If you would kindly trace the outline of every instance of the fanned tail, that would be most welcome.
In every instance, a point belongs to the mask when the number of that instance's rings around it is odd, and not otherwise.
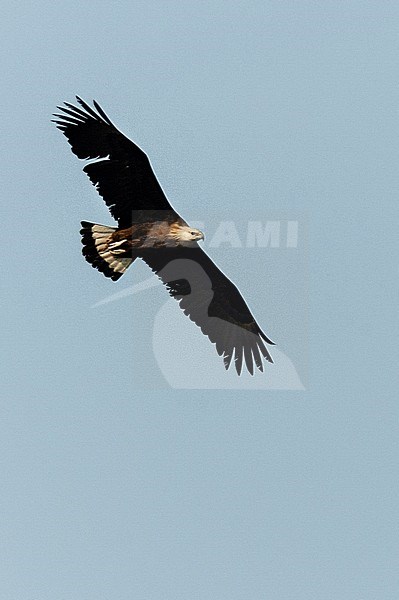
[[[112,249],[113,241],[113,235],[118,229],[116,228],[83,221],[81,223],[82,227],[81,231],[83,248],[82,252],[88,262],[106,276],[115,281],[119,279],[125,272],[134,260],[134,257],[120,256],[117,248]]]

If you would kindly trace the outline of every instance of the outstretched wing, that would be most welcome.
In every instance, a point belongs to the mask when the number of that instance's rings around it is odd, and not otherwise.
[[[253,375],[254,365],[263,372],[262,357],[269,362],[273,361],[264,343],[274,344],[260,329],[238,289],[219,269],[210,258],[199,246],[181,247],[170,248],[160,251],[153,249],[147,250],[140,256],[160,278],[174,298],[179,301],[180,307],[189,318],[194,321],[216,346],[217,353],[223,358],[227,370],[234,356],[236,371],[240,375],[244,359],[249,372]]]
[[[173,210],[166,197],[153,171],[147,155],[134,143],[122,134],[113,124],[99,105],[93,100],[95,110],[78,97],[76,97],[81,108],[65,102],[63,106],[57,107],[64,114],[55,114],[57,127],[64,133],[70,143],[73,153],[81,159],[102,159],[84,166],[84,170],[104,200],[120,227],[127,228],[132,224],[132,211]]]

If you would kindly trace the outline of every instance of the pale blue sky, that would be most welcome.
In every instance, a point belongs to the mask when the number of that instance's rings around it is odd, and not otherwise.
[[[0,596],[8,600],[195,600],[396,600],[399,594],[397,520],[397,392],[398,100],[398,2],[262,1],[233,2],[132,2],[3,2],[1,12],[1,104],[3,343],[0,436]],[[76,95],[97,99],[118,125],[148,152],[160,181],[176,209],[192,220],[245,218],[296,219],[307,229],[308,265],[279,250],[263,254],[214,249],[216,258],[245,290],[266,331],[294,361],[306,382],[307,391],[171,390],[161,376],[150,345],[154,317],[167,298],[158,287],[93,309],[94,303],[149,276],[141,265],[116,286],[89,267],[80,256],[79,221],[85,219],[112,224],[112,219],[81,171],[81,166],[49,119],[57,104]]]

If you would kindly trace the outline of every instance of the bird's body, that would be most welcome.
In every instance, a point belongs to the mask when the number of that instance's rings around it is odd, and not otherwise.
[[[183,246],[189,246],[198,240],[203,238],[203,233],[196,229],[190,227],[186,224],[177,220],[171,223],[166,220],[148,221],[141,223],[135,223],[129,228],[116,231],[112,237],[112,242],[119,242],[124,240],[126,249],[134,252],[140,249],[149,248],[161,248]]]
[[[252,375],[254,364],[263,371],[262,357],[273,362],[264,342],[274,344],[260,329],[237,288],[220,270],[197,243],[204,238],[203,232],[189,226],[172,207],[163,192],[153,172],[147,156],[139,147],[118,131],[98,104],[94,102],[95,110],[77,97],[82,109],[67,103],[59,109],[65,114],[57,114],[57,127],[66,135],[74,153],[81,159],[97,159],[83,168],[118,222],[118,227],[95,224],[83,220],[81,232],[85,259],[106,276],[114,280],[119,279],[136,258],[140,258],[158,275],[172,296],[178,300],[183,311],[194,321],[216,346],[218,354],[223,356],[225,367],[229,367],[233,358],[239,375],[244,359],[248,370]]]

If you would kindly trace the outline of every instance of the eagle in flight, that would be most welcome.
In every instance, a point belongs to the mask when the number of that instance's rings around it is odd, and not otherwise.
[[[137,145],[122,134],[114,125],[97,102],[93,101],[94,109],[77,96],[78,107],[66,102],[53,121],[68,139],[73,153],[80,159],[92,159],[83,169],[103,199],[118,223],[118,228],[83,221],[81,231],[84,257],[92,266],[114,281],[118,280],[136,259],[142,259],[161,280],[186,314],[216,346],[217,353],[223,357],[226,370],[234,360],[236,371],[240,376],[244,360],[249,373],[254,374],[254,365],[263,372],[263,359],[273,362],[265,343],[274,344],[260,328],[236,286],[228,279],[198,244],[204,237],[202,232],[188,225],[173,208],[166,197],[153,171],[147,155]]]

